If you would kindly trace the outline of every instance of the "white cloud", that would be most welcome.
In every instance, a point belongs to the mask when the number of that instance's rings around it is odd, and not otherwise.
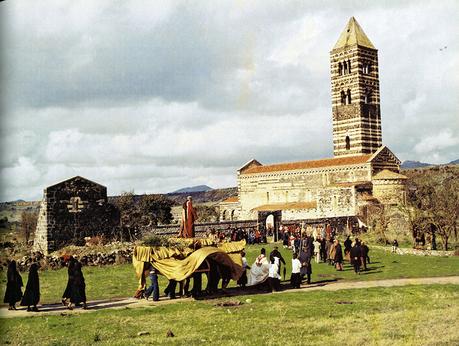
[[[459,79],[454,72],[459,69],[459,47],[456,42],[459,24],[453,15],[459,8],[456,1],[383,1],[349,1],[301,2],[254,1],[250,2],[202,2],[190,4],[185,1],[126,2],[98,1],[9,1],[0,4],[6,34],[2,59],[7,74],[1,128],[1,199],[39,198],[44,187],[74,175],[82,175],[106,185],[111,194],[133,189],[137,192],[165,192],[197,183],[216,187],[235,185],[235,170],[252,157],[266,163],[329,157],[332,152],[329,53],[350,16],[354,15],[379,51],[383,140],[401,159],[445,162],[457,159],[458,138]]]
[[[16,188],[25,188],[32,185],[38,181],[40,177],[40,173],[32,159],[25,157],[19,157],[17,161],[13,166],[5,168],[0,171],[1,181],[6,183],[4,184]]]
[[[414,151],[423,157],[426,161],[436,163],[446,163],[439,160],[444,160],[444,156],[445,149],[452,149],[457,154],[459,151],[459,137],[457,134],[453,134],[450,130],[444,130],[437,134],[432,135],[425,138],[415,145]]]

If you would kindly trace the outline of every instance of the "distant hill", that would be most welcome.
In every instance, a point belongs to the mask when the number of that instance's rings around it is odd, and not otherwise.
[[[411,169],[420,168],[429,167],[440,166],[436,164],[435,164],[420,162],[421,161],[417,161],[405,160],[400,166],[401,169]],[[445,164],[439,164],[442,165],[455,165],[459,164],[459,159],[455,160]]]
[[[213,190],[212,188],[206,185],[197,185],[199,186],[188,187],[182,188],[173,192],[170,192],[173,194],[178,193],[182,193],[199,192],[204,192],[208,191]]]
[[[173,200],[176,205],[180,205],[185,202],[186,196],[191,195],[194,203],[216,203],[224,200],[229,197],[236,196],[237,194],[237,187],[231,187],[233,188],[214,189],[207,191],[190,192],[178,193],[171,193],[164,195],[169,199]]]
[[[413,161],[407,160],[403,162],[400,167],[403,169],[409,169],[426,167],[433,166],[433,164],[420,162],[421,161]]]
[[[207,191],[187,192],[177,192],[165,194],[162,195],[173,201],[175,205],[181,205],[185,202],[188,195],[192,196],[194,203],[199,204],[205,203],[216,204],[228,198],[228,197],[237,196],[237,187],[229,187],[231,188],[213,189]],[[114,203],[119,196],[109,196],[108,199],[109,203]],[[135,195],[136,202],[138,201],[145,195]]]

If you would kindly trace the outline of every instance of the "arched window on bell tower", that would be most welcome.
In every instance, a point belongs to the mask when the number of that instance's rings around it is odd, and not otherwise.
[[[371,102],[371,92],[370,90],[366,90],[364,97],[364,103],[366,104],[370,104]]]
[[[350,137],[348,136],[346,136],[345,141],[345,146],[346,150],[350,150]]]
[[[348,62],[348,73],[351,73],[351,63],[349,59]]]
[[[346,95],[344,91],[341,91],[341,104],[344,105],[346,104]]]
[[[344,74],[347,74],[348,72],[348,66],[346,61],[343,62]]]
[[[341,75],[343,74],[343,66],[341,62],[339,62],[338,65],[338,74]]]
[[[349,88],[347,91],[347,104],[351,104],[351,92]]]

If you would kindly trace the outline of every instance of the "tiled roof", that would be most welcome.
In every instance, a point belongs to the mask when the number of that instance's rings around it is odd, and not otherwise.
[[[257,207],[252,209],[254,211],[267,211],[288,210],[308,209],[312,209],[316,208],[317,204],[315,201],[311,201],[313,202],[298,202],[282,203],[278,203],[261,205]]]
[[[317,160],[313,160],[296,162],[285,163],[262,166],[253,167],[249,169],[242,173],[243,174],[263,173],[268,172],[284,171],[305,169],[309,169],[326,167],[346,165],[361,164],[366,163],[373,155],[360,155],[358,156],[340,157]]]
[[[239,200],[238,196],[233,196],[228,198],[224,200],[223,199],[223,203],[232,203],[239,202]]]
[[[357,44],[357,45],[375,49],[375,48],[358,23],[353,16],[351,17],[348,23],[339,38],[333,49],[337,49]]]
[[[404,175],[400,174],[389,170],[387,169],[385,169],[373,176],[372,180],[390,180],[409,179]]]

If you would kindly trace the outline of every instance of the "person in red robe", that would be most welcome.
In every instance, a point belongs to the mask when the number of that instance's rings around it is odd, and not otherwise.
[[[187,238],[194,238],[195,236],[194,224],[197,218],[197,214],[192,204],[192,197],[188,195],[187,200],[183,205],[182,216],[180,231],[180,237]]]

